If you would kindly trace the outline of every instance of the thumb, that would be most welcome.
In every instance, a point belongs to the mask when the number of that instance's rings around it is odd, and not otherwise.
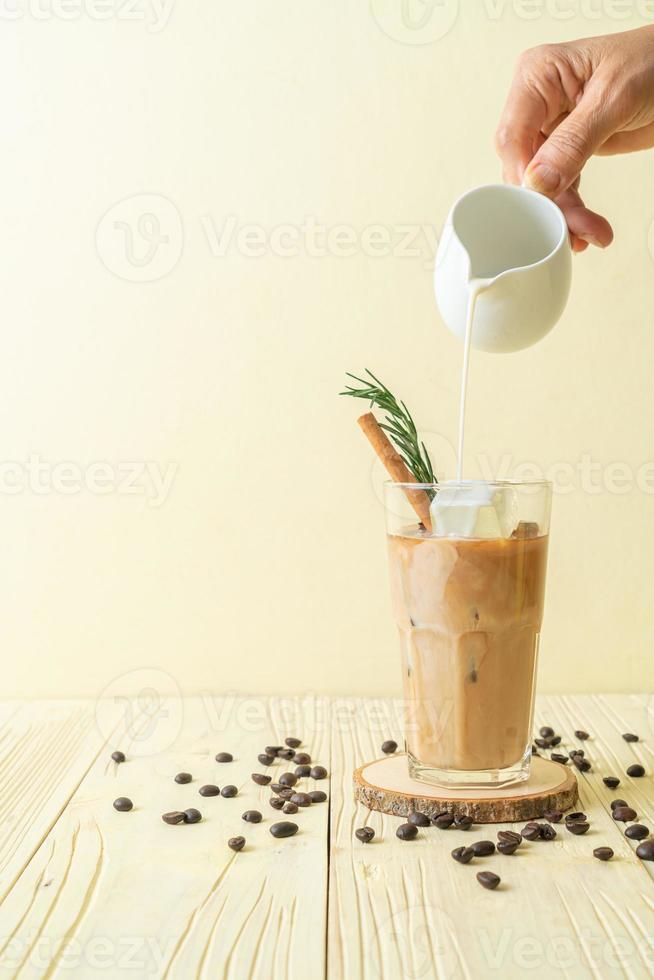
[[[534,156],[524,173],[523,185],[554,198],[567,190],[579,176],[586,162],[606,140],[620,128],[620,121],[605,100],[593,97],[587,91],[575,108],[553,131]]]

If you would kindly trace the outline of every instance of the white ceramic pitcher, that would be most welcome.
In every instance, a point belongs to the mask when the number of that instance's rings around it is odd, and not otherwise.
[[[477,297],[471,340],[472,347],[491,352],[511,352],[530,346],[546,335],[562,314],[569,294],[571,275],[571,251],[565,218],[556,204],[534,191],[510,185],[485,185],[467,192],[454,205],[445,224],[436,256],[435,287],[438,308],[448,328],[461,339],[465,338],[467,305],[471,289],[483,280],[484,289]]]

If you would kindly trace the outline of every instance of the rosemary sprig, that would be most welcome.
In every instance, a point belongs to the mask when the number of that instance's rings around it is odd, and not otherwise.
[[[384,384],[366,368],[367,378],[360,378],[348,372],[346,376],[358,382],[361,387],[348,386],[339,394],[369,401],[371,407],[376,406],[386,413],[384,421],[379,423],[381,428],[386,431],[412,474],[418,483],[437,483],[430,458],[424,443],[419,440],[414,421],[404,402],[398,400]]]

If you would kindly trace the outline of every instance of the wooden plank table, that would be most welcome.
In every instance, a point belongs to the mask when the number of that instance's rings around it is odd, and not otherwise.
[[[535,725],[550,724],[563,736],[562,750],[580,746],[573,731],[584,728],[592,737],[583,745],[594,769],[579,776],[581,807],[590,817],[591,831],[577,838],[559,827],[555,842],[524,843],[513,856],[494,855],[461,867],[449,856],[453,847],[496,836],[499,825],[463,831],[426,829],[415,842],[400,842],[394,834],[400,819],[366,811],[352,800],[353,768],[376,757],[384,738],[400,739],[400,703],[381,700],[302,698],[219,698],[135,700],[0,703],[0,976],[30,978],[123,976],[173,978],[331,978],[335,980],[500,977],[641,978],[654,973],[654,863],[643,862],[610,814],[609,801],[622,796],[637,810],[640,822],[654,826],[654,698],[645,695],[540,697]],[[295,819],[301,830],[292,838],[276,840],[269,833],[270,824],[284,817],[269,806],[270,791],[251,782],[250,773],[263,770],[256,758],[267,744],[281,744],[288,734],[303,738],[303,747],[332,777],[307,786],[327,790],[331,801],[301,810]],[[193,806],[203,811],[202,823],[170,827],[161,821],[162,812]],[[238,785],[236,798],[201,798],[200,784]],[[503,883],[493,893],[481,889],[474,874],[483,869],[499,872]],[[366,846],[354,838],[353,830],[365,824],[376,829],[375,840]],[[131,813],[116,813],[111,802],[122,794],[135,801]],[[616,855],[606,864],[591,857],[598,845],[611,845]],[[261,809],[265,820],[256,826],[240,820],[245,809]],[[624,775],[632,762],[642,762],[648,774],[639,780]],[[239,834],[248,838],[244,851],[233,853],[226,839]],[[193,783],[177,785],[172,776],[181,770],[193,773]],[[118,766],[109,759],[113,748],[124,750],[129,761]],[[231,751],[235,761],[220,765],[213,759],[217,751]],[[621,777],[619,790],[607,790],[601,776]],[[622,732],[637,732],[639,743],[624,742]],[[268,771],[279,776],[281,760]]]

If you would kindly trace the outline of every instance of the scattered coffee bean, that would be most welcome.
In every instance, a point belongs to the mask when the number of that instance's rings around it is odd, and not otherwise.
[[[556,810],[546,810],[543,815],[549,823],[559,823],[563,816],[563,812]]]
[[[629,822],[637,820],[637,814],[635,810],[628,806],[618,806],[613,809],[612,814],[614,820],[621,822]]]
[[[293,761],[298,765],[303,765],[312,763],[311,757],[308,753],[304,752],[296,752],[293,756]]]
[[[593,856],[601,861],[607,861],[611,859],[614,855],[613,849],[607,846],[601,846],[593,849]]]
[[[585,821],[572,821],[565,824],[567,830],[574,835],[578,836],[584,834],[588,831],[590,824]]]
[[[404,823],[399,826],[396,830],[396,835],[400,840],[409,841],[414,840],[418,833],[418,828],[412,824]]]
[[[251,776],[253,782],[259,785],[264,786],[270,784],[272,777],[268,775],[257,773],[252,773]]]
[[[202,815],[200,811],[194,808],[189,808],[184,811],[184,822],[186,823],[193,824],[202,821]]]
[[[462,814],[464,815],[455,816],[454,821],[454,827],[459,830],[468,831],[473,824],[473,818],[466,814]]]
[[[111,753],[111,759],[115,762],[120,764],[126,761],[125,754],[121,751],[118,750]]]
[[[452,851],[451,855],[458,863],[468,864],[474,855],[473,847],[459,846]]]
[[[294,793],[291,797],[291,801],[299,807],[306,807],[311,806],[312,802],[311,798],[308,793],[301,793]]]
[[[175,775],[174,779],[176,783],[183,784],[189,784],[192,780],[192,774],[185,772],[180,772]]]
[[[645,826],[641,824],[633,824],[625,829],[625,836],[630,839],[638,840],[642,840],[649,836],[649,829]]]
[[[550,841],[555,839],[557,835],[554,826],[547,823],[542,823],[539,825],[540,833],[540,839],[546,841]]]
[[[512,831],[500,831],[497,833],[498,841],[503,842],[516,843],[516,845],[520,845],[523,839],[520,833]]]
[[[578,756],[583,758],[585,754],[584,750],[576,748],[574,749],[569,750],[569,754],[572,759],[574,756]]]
[[[258,754],[258,760],[261,765],[266,766],[273,764],[275,756],[264,753]]]
[[[534,746],[532,746],[531,753],[532,756],[539,756],[539,754],[538,749]]]
[[[125,797],[120,797],[115,800],[114,801],[113,805],[116,810],[120,812],[127,812],[131,810],[133,806],[132,802],[129,798]]]
[[[296,814],[298,811],[298,805],[291,801],[287,801],[283,806],[283,812],[286,814]]]
[[[626,742],[633,743],[639,741],[639,736],[635,734],[631,733],[625,733],[621,736]]]
[[[283,786],[293,787],[298,781],[298,776],[293,773],[288,772],[282,774],[279,778],[279,783]]]
[[[237,852],[242,850],[246,842],[244,837],[240,836],[236,836],[228,840],[228,845],[233,851]]]
[[[398,745],[394,740],[387,740],[382,743],[381,749],[384,754],[392,754],[397,751]]]
[[[235,797],[238,793],[238,788],[234,785],[229,784],[223,787],[221,791],[221,795],[225,798],[230,798]]]
[[[279,758],[281,758],[287,761],[293,760],[296,754],[293,749],[287,748],[280,748],[277,754]]]
[[[475,841],[471,846],[476,857],[488,856],[495,852],[495,842],[488,840]]]
[[[654,840],[649,839],[639,844],[636,850],[636,853],[639,858],[643,860],[654,860]]]
[[[175,825],[184,822],[184,813],[180,811],[173,811],[162,814],[162,820],[166,823],[170,825]]]
[[[550,757],[552,761],[559,762],[557,763],[565,764],[569,761],[569,757],[560,753],[556,753],[552,752]]]
[[[304,778],[310,776],[311,766],[307,764],[297,766],[295,770],[295,775],[299,778]]]
[[[550,740],[550,746],[555,747],[559,745],[561,741],[561,736],[557,735],[554,735]]]
[[[314,803],[319,803],[327,801],[327,796],[325,792],[321,790],[314,790],[309,792],[309,796],[313,804]]]
[[[286,838],[294,835],[298,830],[298,825],[292,822],[285,821],[273,824],[270,828],[270,833],[276,838]]]
[[[262,814],[258,811],[254,810],[247,810],[242,815],[242,819],[247,822],[253,823],[257,823],[261,822],[262,818]]]
[[[612,776],[603,777],[603,782],[606,787],[613,789],[618,787],[620,783],[620,779]]]
[[[535,742],[536,746],[542,749],[549,749],[551,745],[550,739],[540,738],[535,738]]]
[[[628,767],[626,771],[630,777],[639,778],[645,775],[645,770],[643,766],[639,764],[633,764]]]
[[[228,763],[233,761],[233,755],[227,752],[220,752],[215,756],[215,760],[220,763]]]
[[[438,814],[431,819],[431,823],[438,828],[443,830],[451,827],[455,819],[453,814],[446,812]]]
[[[577,811],[565,815],[565,823],[582,821],[583,822],[587,820],[587,817],[585,813]]]
[[[284,800],[288,800],[292,798],[294,794],[294,790],[292,787],[286,786],[281,785],[279,789],[276,791],[278,796]]]
[[[544,726],[540,728],[539,733],[543,738],[551,738],[555,733],[553,728],[549,726]]]
[[[587,772],[591,771],[591,763],[581,755],[576,754],[571,757],[573,763],[579,771],[583,772]]]
[[[313,767],[310,771],[310,776],[315,780],[321,780],[327,777],[327,770],[322,766],[318,765]]]
[[[271,791],[277,794],[285,787],[279,782],[272,782],[270,785]]]
[[[277,810],[281,810],[285,805],[285,801],[280,797],[271,797],[269,801],[271,807]]]
[[[587,740],[590,737],[588,733],[582,730],[576,730],[574,733],[576,738],[583,741]]]
[[[424,827],[430,825],[430,819],[426,815],[421,812],[413,810],[408,815],[407,822],[417,827]]]
[[[265,754],[270,755],[274,757],[278,756],[280,752],[285,748],[280,745],[276,746],[266,746],[264,750]]]
[[[285,743],[289,748],[297,749],[302,743],[301,739],[294,737],[288,737],[285,739]]]
[[[515,841],[500,840],[497,845],[497,850],[501,853],[505,855],[511,855],[518,849],[519,843]]]
[[[220,795],[220,790],[218,786],[211,784],[207,784],[200,787],[199,791],[199,795],[206,797],[214,797]]]
[[[540,838],[540,826],[536,823],[532,822],[525,825],[521,832],[521,836],[525,839],[530,841],[534,841]]]
[[[366,827],[355,829],[355,835],[360,842],[365,843],[369,843],[373,839],[375,835],[375,831],[370,827]]]
[[[476,878],[483,887],[490,890],[494,889],[499,885],[501,880],[499,876],[489,871],[482,871],[477,873]]]
[[[610,807],[612,811],[618,807],[624,807],[628,806],[627,801],[620,799],[616,799],[610,802]]]

